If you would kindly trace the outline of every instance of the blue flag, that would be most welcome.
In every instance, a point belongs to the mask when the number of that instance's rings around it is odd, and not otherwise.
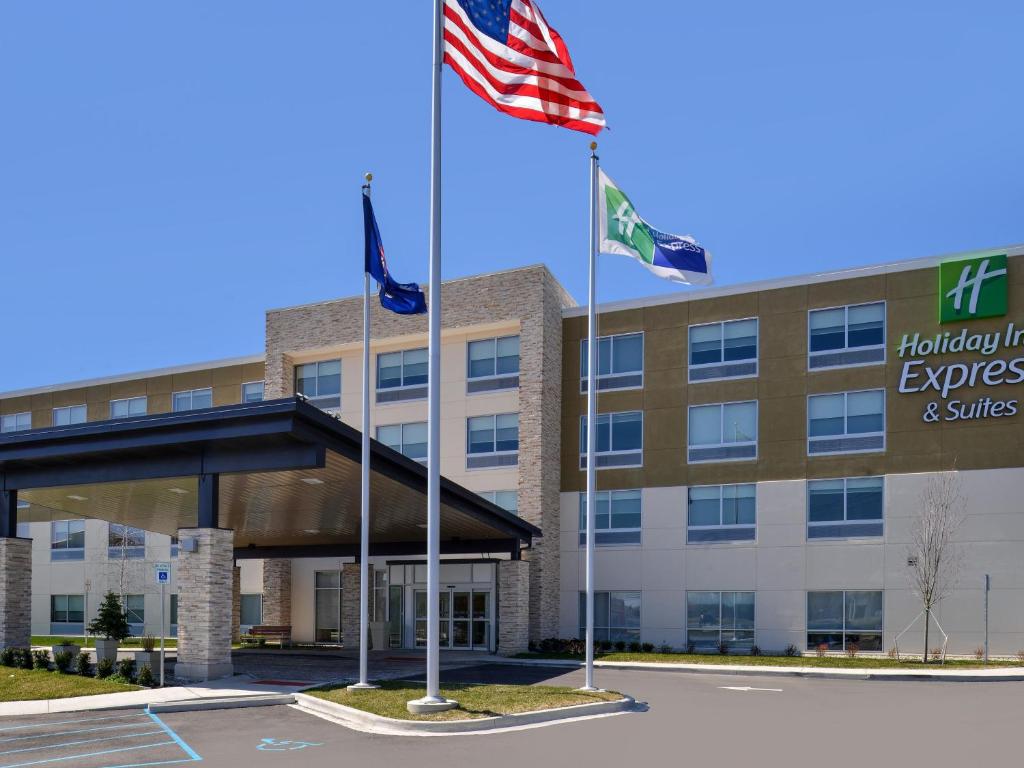
[[[379,297],[382,306],[398,314],[421,314],[427,311],[425,296],[417,283],[402,284],[393,280],[388,271],[382,243],[369,196],[363,193],[363,204],[365,244],[365,270],[379,285]]]

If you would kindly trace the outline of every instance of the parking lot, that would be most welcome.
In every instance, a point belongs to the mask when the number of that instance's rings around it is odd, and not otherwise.
[[[732,766],[755,760],[799,766],[850,766],[911,764],[937,766],[987,765],[1014,762],[1024,683],[970,683],[839,681],[815,679],[598,670],[598,684],[629,693],[650,705],[645,711],[497,734],[438,737],[396,737],[360,733],[288,706],[168,714],[155,719],[140,712],[55,717],[43,727],[7,718],[0,723],[0,740],[34,736],[21,742],[0,741],[0,768],[48,765],[71,768],[134,768],[145,765],[184,763],[198,758],[211,767],[305,766],[311,763],[446,766],[484,762],[487,766],[558,765],[627,765],[641,758],[677,763],[697,761]],[[442,681],[582,684],[582,672],[487,665],[444,671]]]

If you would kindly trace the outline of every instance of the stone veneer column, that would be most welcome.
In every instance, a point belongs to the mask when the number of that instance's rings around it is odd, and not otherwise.
[[[196,539],[196,551],[190,552],[183,547],[179,548],[178,581],[178,649],[174,675],[180,681],[200,681],[231,676],[233,672],[231,657],[233,556],[234,530],[210,528],[192,528],[179,530],[179,540]]]
[[[358,649],[360,644],[360,605],[360,567],[358,563],[347,563],[342,565],[342,597],[341,622],[343,637],[343,643],[346,649]]]
[[[240,642],[241,633],[240,628],[240,585],[241,576],[240,567],[236,565],[232,570],[232,622],[231,629],[232,643],[236,643]]]
[[[30,644],[31,626],[31,576],[32,564],[31,549],[32,543],[31,539],[15,538],[0,538],[0,648],[28,648]]]
[[[291,601],[292,593],[291,579],[292,569],[291,559],[283,558],[263,560],[263,609],[262,624],[270,626],[290,626],[292,619]]]
[[[530,563],[524,560],[499,561],[497,568],[498,592],[498,625],[497,652],[505,657],[528,651],[530,628]]]

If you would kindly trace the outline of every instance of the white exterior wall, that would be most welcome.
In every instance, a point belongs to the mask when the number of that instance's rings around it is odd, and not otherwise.
[[[884,536],[877,538],[808,541],[806,537],[806,481],[798,480],[757,483],[757,534],[755,542],[686,545],[686,490],[685,486],[642,489],[642,545],[597,548],[596,557],[596,590],[642,590],[641,641],[684,648],[686,590],[755,591],[756,644],[767,651],[781,650],[791,643],[801,649],[806,647],[806,592],[818,590],[883,590],[885,650],[921,609],[909,586],[906,561],[910,527],[928,474],[889,475],[885,479]],[[960,472],[969,513],[957,539],[963,544],[965,564],[957,590],[937,609],[937,619],[950,636],[949,653],[971,654],[984,640],[983,588],[985,572],[991,574],[990,613],[990,646],[993,654],[1015,655],[1024,645],[1024,508],[1021,501],[1024,468]],[[584,556],[578,544],[578,493],[562,493],[560,635],[570,638],[578,633],[578,593],[585,583]],[[920,651],[920,624],[901,641],[901,648]]]

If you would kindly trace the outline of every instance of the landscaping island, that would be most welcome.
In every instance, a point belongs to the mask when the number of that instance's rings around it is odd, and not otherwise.
[[[138,690],[138,686],[125,684],[107,679],[61,674],[56,672],[41,670],[27,670],[11,668],[0,668],[0,702],[43,700],[104,694]]]

